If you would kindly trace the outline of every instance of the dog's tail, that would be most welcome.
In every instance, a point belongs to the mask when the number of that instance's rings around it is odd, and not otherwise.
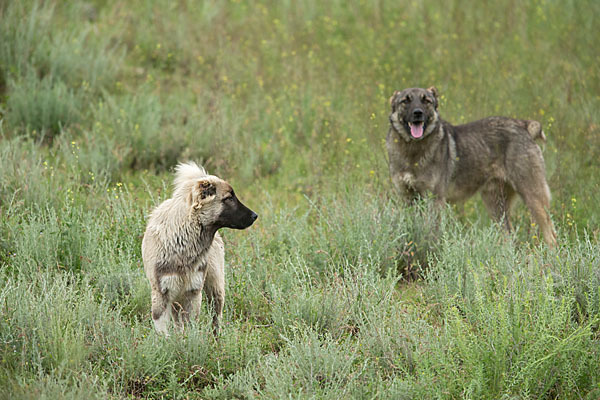
[[[181,188],[191,183],[208,175],[204,168],[199,166],[193,161],[190,161],[185,163],[180,163],[176,166],[175,170],[175,174],[174,185],[176,189]]]
[[[527,126],[527,130],[531,137],[534,141],[538,139],[545,143],[546,141],[546,137],[539,122],[534,120],[530,120],[532,121],[529,121]]]

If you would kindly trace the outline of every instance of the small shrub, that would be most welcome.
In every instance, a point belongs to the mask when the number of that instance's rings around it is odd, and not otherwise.
[[[7,102],[7,120],[8,128],[29,134],[36,139],[46,139],[50,140],[68,126],[75,124],[80,121],[82,111],[80,107],[82,99],[73,90],[68,88],[63,82],[47,78],[40,80],[32,77],[9,83],[10,91]]]

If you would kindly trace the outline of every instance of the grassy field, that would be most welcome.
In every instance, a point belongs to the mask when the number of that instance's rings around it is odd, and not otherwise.
[[[457,1],[201,1],[41,1],[0,1],[0,399],[207,398],[548,399],[600,399],[600,178],[600,45],[597,23],[600,1],[508,0],[472,3]],[[384,141],[388,126],[389,98],[395,89],[433,85],[441,91],[441,116],[456,124],[495,114],[540,120],[549,139],[544,150],[559,248],[547,249],[523,204],[516,208],[512,241],[491,223],[478,197],[468,202],[461,216],[449,208],[434,216],[427,201],[407,209],[394,198],[388,174]],[[166,339],[155,334],[150,315],[150,289],[142,270],[140,245],[148,213],[170,195],[173,165],[191,159],[232,183],[241,200],[261,216],[248,231],[225,231],[227,292],[223,332],[218,341],[212,337],[208,310],[186,331]]]

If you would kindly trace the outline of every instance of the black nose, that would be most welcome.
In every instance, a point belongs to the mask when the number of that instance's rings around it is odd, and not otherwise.
[[[251,217],[252,221],[255,221],[258,217],[258,215],[256,213],[252,212]]]
[[[413,112],[413,117],[416,119],[422,119],[423,117],[423,110],[419,109],[415,109]]]

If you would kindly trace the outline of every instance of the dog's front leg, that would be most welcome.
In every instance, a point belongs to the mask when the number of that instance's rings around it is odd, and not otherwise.
[[[414,177],[411,173],[407,172],[399,172],[391,174],[392,181],[397,193],[406,205],[412,205],[418,197],[418,193],[413,187],[414,181]]]
[[[169,336],[168,329],[168,325],[171,318],[171,305],[169,301],[169,295],[168,290],[164,293],[160,290],[152,288],[151,298],[152,304],[152,317],[155,329],[159,333]]]
[[[434,203],[436,210],[442,210],[446,205],[447,204],[445,199],[437,196],[435,196]]]

